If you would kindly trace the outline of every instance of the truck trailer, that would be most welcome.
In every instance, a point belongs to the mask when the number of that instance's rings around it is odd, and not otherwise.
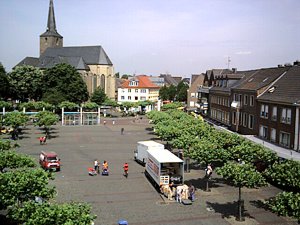
[[[167,185],[171,183],[175,186],[183,184],[184,180],[184,161],[179,158],[168,150],[164,149],[164,150],[159,151],[152,149],[147,151],[148,155],[146,163],[145,174],[154,185],[157,189],[162,185]]]
[[[137,142],[137,148],[134,152],[134,157],[135,161],[136,161],[144,166],[145,166],[147,159],[148,155],[147,151],[150,150],[154,149],[159,150],[164,150],[164,145],[160,143],[150,140],[146,141],[141,141]]]

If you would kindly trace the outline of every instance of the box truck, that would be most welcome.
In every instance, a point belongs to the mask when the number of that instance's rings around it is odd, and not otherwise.
[[[184,161],[179,158],[168,150],[164,149],[165,150],[158,151],[154,149],[147,150],[148,155],[146,163],[145,174],[154,185],[157,189],[162,185],[167,185],[172,182],[175,186],[183,184],[184,180]]]
[[[144,166],[146,163],[148,155],[147,151],[153,149],[160,150],[164,150],[164,145],[160,143],[150,140],[148,141],[141,141],[137,142],[137,148],[134,152],[134,157],[135,161],[139,162],[140,163]]]

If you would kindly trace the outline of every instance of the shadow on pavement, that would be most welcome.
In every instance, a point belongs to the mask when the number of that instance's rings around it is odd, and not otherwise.
[[[259,200],[252,200],[254,201],[250,201],[250,204],[258,208],[261,208],[267,210],[265,211],[269,211],[269,208],[263,201]]]
[[[190,184],[191,182],[196,189],[200,189],[204,191],[206,190],[206,179],[204,178],[197,178],[199,179],[194,179],[186,180],[186,182],[184,182]],[[209,179],[209,185],[208,185],[210,189],[213,188],[223,187],[223,186],[218,184],[218,182],[215,182],[215,179],[211,179],[210,181]]]
[[[207,209],[215,212],[216,213],[220,213],[223,219],[224,218],[230,218],[233,216],[235,216],[235,218],[238,214],[238,206],[237,202],[218,203],[214,202],[215,203],[210,202],[206,202],[207,206]],[[255,219],[251,215],[244,210],[244,217]]]

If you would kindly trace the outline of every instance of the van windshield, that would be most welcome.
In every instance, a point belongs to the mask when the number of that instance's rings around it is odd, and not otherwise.
[[[57,161],[57,157],[47,157],[47,161]]]

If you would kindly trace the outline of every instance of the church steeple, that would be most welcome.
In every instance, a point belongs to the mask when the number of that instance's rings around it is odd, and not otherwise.
[[[40,55],[49,47],[63,47],[63,37],[57,32],[56,27],[55,16],[54,11],[53,0],[50,0],[49,7],[48,15],[47,28],[46,32],[40,35]]]
[[[54,11],[53,2],[54,1],[50,0],[49,9],[48,16],[47,31],[56,32],[57,34],[55,19]]]

